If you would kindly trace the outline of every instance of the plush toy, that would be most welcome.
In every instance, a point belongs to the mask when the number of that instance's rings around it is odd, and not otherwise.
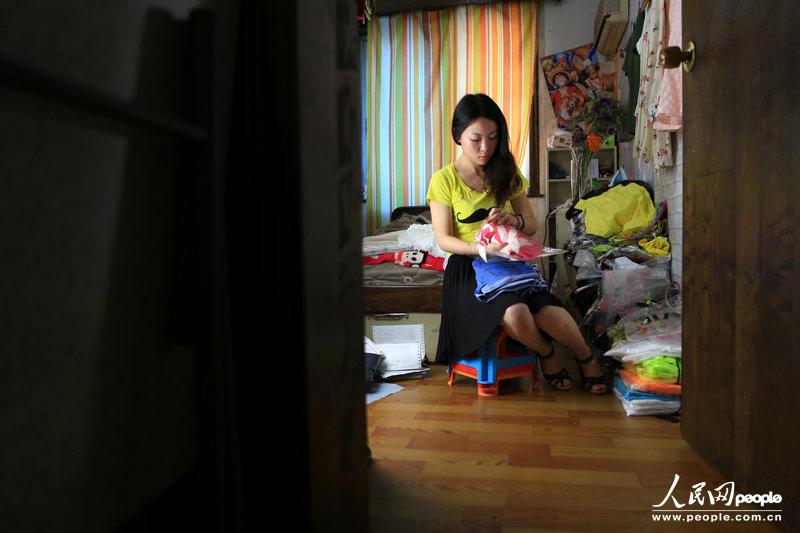
[[[424,251],[397,251],[399,252],[381,254],[374,256],[367,256],[362,258],[362,264],[377,264],[385,262],[393,262],[401,266],[416,268],[423,268],[444,271],[445,267],[445,259],[443,258],[434,256]]]
[[[485,246],[491,243],[508,243],[497,255],[513,261],[529,261],[539,257],[542,253],[542,246],[535,241],[529,236],[510,226],[505,226],[487,222],[480,228],[475,237],[475,241],[478,245],[480,254],[483,259],[487,260],[485,253]]]

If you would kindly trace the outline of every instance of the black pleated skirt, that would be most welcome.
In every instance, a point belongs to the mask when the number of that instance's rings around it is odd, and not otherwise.
[[[488,340],[509,306],[519,303],[526,303],[533,314],[538,313],[546,305],[564,306],[559,299],[547,291],[534,293],[523,296],[517,293],[503,293],[489,302],[483,302],[477,299],[474,293],[477,285],[474,269],[472,265],[474,258],[461,255],[451,255],[444,274],[443,289],[442,316],[436,358],[437,363],[448,364],[451,360],[460,358],[475,351]],[[543,330],[542,335],[548,340],[552,340]]]

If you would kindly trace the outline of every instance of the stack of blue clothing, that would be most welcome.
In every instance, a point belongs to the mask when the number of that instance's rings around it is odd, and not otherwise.
[[[548,291],[548,286],[538,265],[529,265],[524,262],[509,260],[495,256],[491,256],[488,262],[478,259],[473,260],[473,265],[476,275],[476,286],[475,295],[480,301],[488,302],[505,292],[519,292],[525,294],[531,292]]]
[[[625,385],[619,375],[615,375],[614,380],[614,393],[621,401],[628,416],[653,415],[671,415],[677,413],[681,407],[681,401],[679,396],[664,395],[633,390]]]

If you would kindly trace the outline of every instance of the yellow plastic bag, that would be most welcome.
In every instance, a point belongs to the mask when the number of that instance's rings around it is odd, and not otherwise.
[[[665,256],[669,254],[670,250],[670,243],[663,237],[659,236],[651,240],[643,239],[639,241],[639,246],[649,253],[654,256]]]
[[[583,211],[586,233],[603,237],[610,237],[625,231],[636,231],[646,227],[653,219],[655,215],[655,208],[648,192],[645,188],[637,185],[630,185],[624,186],[618,185],[599,195],[591,198],[578,200],[575,208]]]

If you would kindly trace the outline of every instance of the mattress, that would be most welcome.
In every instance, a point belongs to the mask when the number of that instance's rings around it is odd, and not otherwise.
[[[363,238],[362,251],[364,256],[408,250],[421,250],[432,251],[427,241],[433,241],[432,228],[427,233],[419,231],[420,225],[431,228],[429,211],[420,215],[404,214],[388,225],[383,227],[374,235]],[[408,267],[389,262],[372,265],[363,265],[363,287],[421,287],[442,286],[444,273],[433,269]],[[405,234],[404,243],[400,244],[401,237]]]
[[[441,286],[443,283],[444,272],[430,269],[407,267],[402,266],[392,263],[383,263],[375,265],[364,265],[363,270],[363,286],[390,287],[408,287],[431,286]]]

